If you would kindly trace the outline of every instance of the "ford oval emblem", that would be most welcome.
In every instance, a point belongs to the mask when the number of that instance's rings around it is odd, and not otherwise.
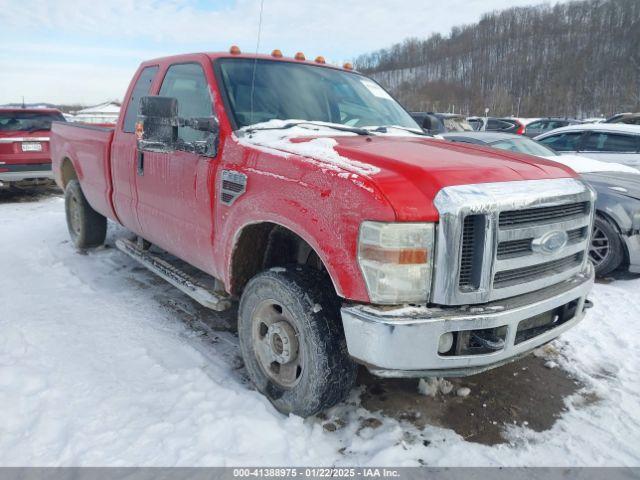
[[[533,240],[532,243],[532,247],[533,251],[548,254],[552,254],[558,252],[564,248],[568,242],[568,234],[564,231],[552,231],[546,233],[540,237]]]

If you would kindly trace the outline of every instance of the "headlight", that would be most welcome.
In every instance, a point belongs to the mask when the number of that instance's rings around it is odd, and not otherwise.
[[[360,230],[358,252],[358,261],[366,283],[370,299],[373,303],[386,304],[413,303],[424,303],[428,302],[431,283],[434,239],[434,223],[384,223],[367,221],[362,223]]]

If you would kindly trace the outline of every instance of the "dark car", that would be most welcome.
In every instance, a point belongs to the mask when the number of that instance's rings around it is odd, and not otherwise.
[[[410,114],[417,123],[422,127],[425,132],[432,134],[438,134],[447,132],[468,131],[474,130],[463,115],[446,113],[424,112],[411,112]]]
[[[625,263],[631,272],[640,273],[640,171],[624,165],[602,162],[586,157],[575,155],[560,155],[548,147],[534,140],[521,136],[508,134],[487,132],[471,132],[469,133],[451,133],[441,135],[447,140],[488,146],[500,149],[533,155],[562,163],[580,173],[582,178],[597,191],[596,214],[589,255],[596,269],[596,275],[600,277],[607,275]]]
[[[526,125],[524,135],[532,138],[552,130],[563,127],[583,123],[580,121],[575,119],[559,118],[545,118],[543,119],[536,120]]]
[[[604,123],[621,123],[635,125],[640,125],[640,111],[635,113],[625,113],[617,114],[607,119]]]
[[[523,124],[516,119],[510,118],[484,117],[468,117],[468,121],[474,131],[499,132],[518,134],[523,134],[525,128]]]

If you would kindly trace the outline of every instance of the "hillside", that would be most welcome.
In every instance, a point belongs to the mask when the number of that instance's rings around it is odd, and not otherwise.
[[[454,111],[470,114],[481,114],[487,106],[491,115],[539,116],[544,115],[578,116],[607,115],[617,111],[640,111],[640,0],[586,0],[561,4],[509,9],[484,15],[478,23],[454,28],[447,37],[436,34],[424,40],[413,38],[379,51],[359,56],[354,62],[357,69],[371,75],[390,90],[410,110]]]

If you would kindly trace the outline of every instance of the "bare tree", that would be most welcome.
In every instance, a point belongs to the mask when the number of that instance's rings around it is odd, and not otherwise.
[[[410,38],[389,48],[362,55],[354,60],[356,68],[371,75],[392,91],[410,110],[441,110],[453,105],[464,113],[478,113],[488,106],[495,115],[554,116],[588,116],[640,109],[640,0],[585,0],[560,4],[513,8],[484,15],[477,24],[453,28],[447,37],[436,34],[424,40]]]

